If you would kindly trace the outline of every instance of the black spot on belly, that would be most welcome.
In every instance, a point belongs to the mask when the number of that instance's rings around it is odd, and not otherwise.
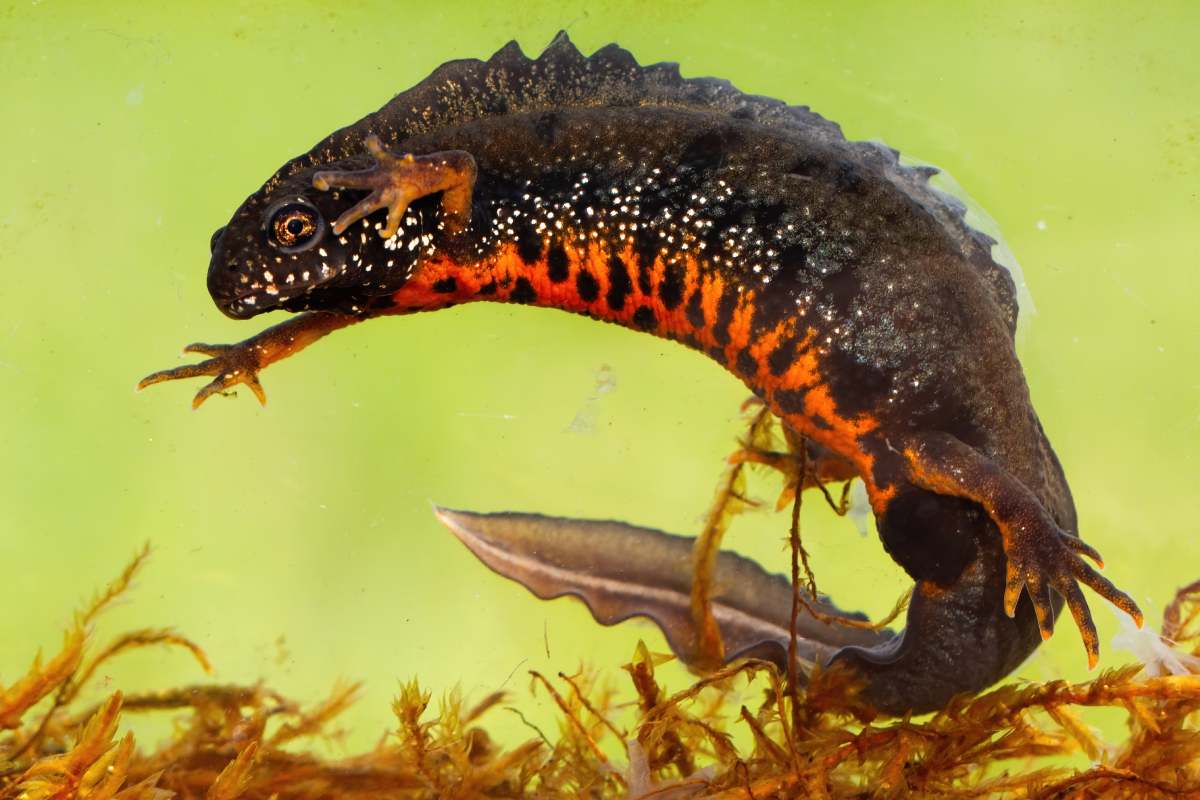
[[[646,296],[650,295],[652,291],[652,283],[653,257],[648,258],[638,258],[639,267],[638,272],[638,287],[642,294]]]
[[[723,346],[729,343],[730,339],[729,327],[737,304],[738,294],[735,287],[727,284],[718,302],[716,316],[713,326],[713,337],[717,344]]]
[[[791,414],[804,413],[804,402],[806,395],[806,391],[802,389],[795,390],[789,389],[787,390],[780,390],[775,393],[775,400],[781,411]]]
[[[496,283],[493,279],[479,288],[478,294],[482,296],[487,296],[494,295],[498,289]]]
[[[561,283],[567,280],[569,276],[569,266],[567,256],[561,242],[555,242],[550,249],[547,257],[548,265],[548,278],[554,283]]]
[[[703,329],[706,323],[702,305],[702,292],[697,288],[689,297],[685,312],[690,325],[697,330]]]
[[[635,232],[628,236],[626,242],[632,245],[632,257],[629,261],[631,269],[637,271],[637,265],[645,263],[652,263],[659,251],[660,246],[659,230],[650,225],[640,224]],[[661,210],[660,202],[668,202],[664,199],[653,197],[643,197],[640,204],[641,208],[641,216],[645,219],[653,219]]]
[[[438,280],[432,284],[432,290],[437,293],[453,293],[457,291],[457,283],[455,278],[451,276]]]
[[[517,279],[513,289],[509,296],[510,302],[523,303],[530,303],[536,301],[538,295],[530,283],[526,278],[522,277]]]
[[[665,309],[672,310],[676,308],[682,303],[684,290],[683,283],[683,267],[677,263],[668,263],[665,267],[663,277],[659,287],[659,296]]]
[[[614,253],[608,260],[609,289],[606,294],[606,303],[612,311],[619,311],[623,309],[627,297],[632,291],[632,283],[627,269],[621,258]]]
[[[650,330],[656,327],[657,323],[657,319],[652,309],[647,306],[640,306],[635,312],[633,316],[633,321],[636,326],[644,330]]]
[[[518,255],[524,263],[531,265],[537,263],[542,257],[544,244],[542,236],[535,230],[529,217],[523,215],[514,224]]]
[[[768,367],[772,375],[779,377],[786,371],[795,360],[797,341],[793,338],[788,338],[779,344],[768,356]]]
[[[586,302],[590,303],[596,300],[599,294],[599,285],[595,278],[590,272],[585,269],[581,269],[576,276],[576,286],[579,296]]]
[[[749,348],[743,348],[738,354],[736,362],[738,371],[742,376],[752,377],[757,374],[758,364],[751,354]]]

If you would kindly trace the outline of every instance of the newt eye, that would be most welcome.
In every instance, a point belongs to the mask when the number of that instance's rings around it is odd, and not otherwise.
[[[295,253],[309,249],[320,239],[325,227],[324,221],[316,210],[310,206],[293,202],[280,207],[270,215],[266,226],[269,240],[273,246],[285,253]]]

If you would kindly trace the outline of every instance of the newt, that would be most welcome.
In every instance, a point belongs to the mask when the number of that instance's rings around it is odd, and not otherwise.
[[[705,353],[745,383],[796,439],[808,442],[864,483],[884,549],[916,582],[903,633],[858,630],[801,618],[794,657],[807,663],[842,664],[862,674],[866,698],[883,712],[899,714],[939,709],[956,693],[979,691],[1016,668],[1048,636],[1064,601],[1080,631],[1091,667],[1098,661],[1099,642],[1081,584],[1142,622],[1137,604],[1086,561],[1101,559],[1080,537],[1069,485],[1031,402],[1013,342],[1018,311],[1013,279],[992,257],[993,240],[965,224],[963,205],[931,187],[932,168],[902,166],[897,151],[875,143],[847,141],[838,126],[805,107],[742,93],[722,79],[682,77],[675,63],[642,64],[614,44],[585,57],[562,33],[534,60],[512,42],[488,60],[449,61],[413,88],[281,166],[212,236],[207,286],[220,311],[238,320],[277,310],[301,313],[236,345],[186,347],[207,360],[151,374],[138,385],[208,375],[193,404],[242,384],[266,401],[257,374],[335,330],[373,318],[434,310],[482,299],[560,309],[664,337]],[[656,621],[681,659],[695,665],[752,654],[786,663],[791,583],[734,554],[718,555],[712,618],[724,637],[722,650],[702,643],[686,606],[691,578],[691,540],[619,522],[557,519],[530,514],[439,511],[440,518],[491,567],[545,597],[575,593],[604,624],[640,614]]]

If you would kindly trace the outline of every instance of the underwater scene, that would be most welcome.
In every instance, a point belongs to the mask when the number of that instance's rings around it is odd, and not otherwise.
[[[325,797],[1200,797],[1200,322],[1200,6],[1193,4],[708,2],[104,4],[26,0],[0,6],[0,162],[9,190],[0,202],[0,566],[0,800]]]

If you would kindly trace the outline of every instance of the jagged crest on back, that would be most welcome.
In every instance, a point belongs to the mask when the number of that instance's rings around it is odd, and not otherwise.
[[[939,171],[928,166],[903,167],[897,151],[874,142],[848,142],[837,125],[804,106],[791,106],[780,100],[743,93],[726,80],[707,77],[683,79],[675,62],[640,65],[630,52],[612,43],[585,57],[562,30],[536,59],[528,58],[513,40],[486,61],[466,59],[445,63],[417,85],[395,97],[375,113],[330,135],[307,153],[287,163],[267,185],[298,172],[362,153],[367,134],[376,133],[389,148],[400,149],[405,138],[492,116],[589,107],[667,107],[696,110],[741,119],[847,150],[847,155],[876,170],[929,212],[954,238],[965,256],[986,280],[1005,315],[1011,331],[1015,332],[1017,309],[1015,285],[1008,269],[994,261],[990,253],[995,240],[965,223],[966,207],[958,200],[930,186],[928,179]]]
[[[374,132],[388,144],[397,145],[407,137],[492,116],[574,108],[652,106],[686,108],[722,114],[774,127],[802,129],[806,134],[831,141],[843,141],[839,126],[801,106],[790,106],[779,100],[742,93],[727,81],[713,78],[682,79],[677,63],[666,62],[641,66],[628,51],[612,43],[585,57],[562,31],[536,59],[528,58],[515,41],[509,42],[488,60],[464,59],[444,63],[419,84],[393,98],[378,111],[326,138],[301,159],[307,167],[346,156],[348,146],[356,152],[368,132]]]

